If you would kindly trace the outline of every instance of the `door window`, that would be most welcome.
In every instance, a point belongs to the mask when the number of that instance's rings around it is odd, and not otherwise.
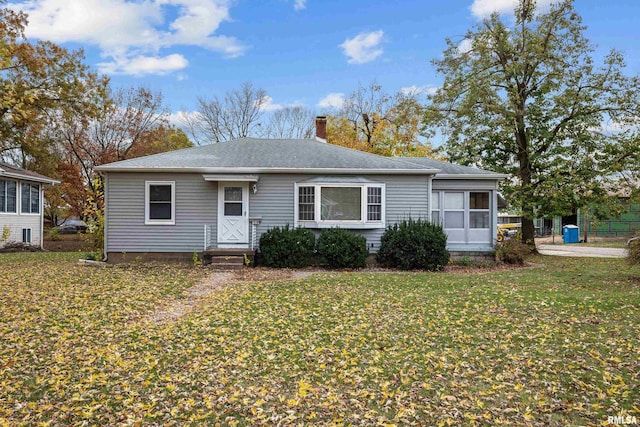
[[[243,214],[242,192],[243,188],[241,187],[224,187],[224,216],[242,216]]]

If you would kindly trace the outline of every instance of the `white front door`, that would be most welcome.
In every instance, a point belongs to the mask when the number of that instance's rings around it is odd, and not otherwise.
[[[248,196],[249,190],[247,182],[219,182],[218,201],[218,246],[223,247],[246,246],[249,241],[249,211]]]

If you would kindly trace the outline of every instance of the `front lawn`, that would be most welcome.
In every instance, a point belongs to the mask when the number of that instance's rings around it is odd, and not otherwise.
[[[154,323],[151,315],[205,276],[207,270],[164,266],[90,268],[75,264],[77,254],[28,254],[0,254],[0,425],[34,425],[49,422],[53,425],[129,425],[272,424],[343,425],[601,425],[610,416],[629,415],[640,419],[640,268],[629,269],[624,260],[534,257],[537,267],[510,271],[457,273],[338,273],[318,275],[302,281],[243,284],[216,290],[178,321]]]

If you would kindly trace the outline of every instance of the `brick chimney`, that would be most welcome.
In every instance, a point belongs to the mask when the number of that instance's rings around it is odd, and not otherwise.
[[[316,119],[316,139],[317,139],[323,142],[326,142],[326,130],[327,120],[326,116],[317,116]]]

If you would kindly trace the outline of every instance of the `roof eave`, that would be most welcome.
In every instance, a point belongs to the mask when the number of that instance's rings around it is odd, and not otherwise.
[[[160,173],[225,173],[236,174],[259,173],[280,173],[303,174],[307,173],[320,174],[332,173],[335,174],[365,174],[369,175],[374,174],[411,175],[432,175],[438,173],[440,169],[415,169],[355,168],[250,168],[234,168],[230,167],[220,168],[189,168],[185,167],[161,168],[133,167],[97,167],[96,170],[103,173],[113,172]]]
[[[496,180],[500,180],[509,178],[509,175],[496,173],[488,173],[482,174],[437,174],[433,179],[479,179]]]
[[[43,183],[50,184],[60,184],[60,181],[51,178],[43,177],[36,177],[28,175],[19,174],[3,171],[0,174],[0,176],[23,180]]]

